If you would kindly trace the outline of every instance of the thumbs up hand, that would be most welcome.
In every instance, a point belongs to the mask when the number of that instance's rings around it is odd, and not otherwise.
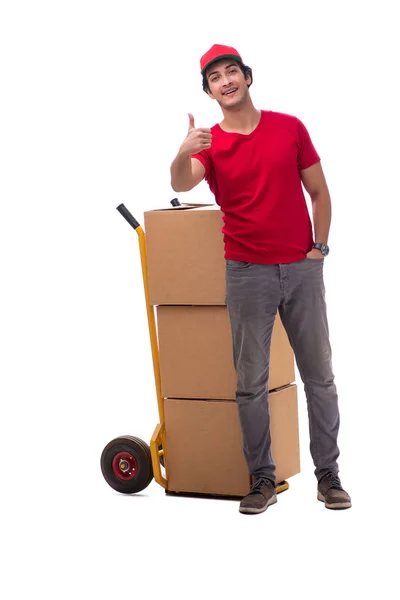
[[[211,143],[212,137],[210,128],[195,128],[194,116],[189,113],[189,126],[187,136],[182,144],[180,149],[180,153],[190,155],[195,154],[203,150],[211,148]]]

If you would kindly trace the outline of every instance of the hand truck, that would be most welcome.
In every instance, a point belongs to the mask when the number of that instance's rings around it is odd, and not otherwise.
[[[120,436],[110,441],[103,449],[100,462],[102,473],[107,483],[116,491],[126,494],[132,494],[140,492],[146,488],[153,479],[168,492],[168,458],[166,440],[164,406],[164,400],[161,393],[161,382],[158,344],[154,308],[149,302],[148,288],[146,239],[144,231],[139,223],[124,205],[120,204],[117,209],[126,220],[134,229],[138,236],[144,289],[151,347],[158,406],[159,421],[150,440],[150,446],[140,438],[127,435]],[[277,483],[276,490],[278,494],[290,488],[287,480]],[[171,201],[172,206],[179,206],[181,202],[176,198]],[[165,468],[165,478],[161,471],[161,467]]]

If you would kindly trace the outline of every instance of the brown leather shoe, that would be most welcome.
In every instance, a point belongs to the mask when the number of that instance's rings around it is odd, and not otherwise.
[[[239,509],[240,513],[255,514],[263,512],[271,505],[277,502],[276,488],[273,482],[266,478],[260,478],[255,480],[252,486],[250,493],[242,499]]]
[[[343,489],[339,477],[335,474],[330,472],[323,476],[318,483],[318,492],[317,499],[325,503],[325,507],[331,509],[344,509],[352,507],[350,495]]]

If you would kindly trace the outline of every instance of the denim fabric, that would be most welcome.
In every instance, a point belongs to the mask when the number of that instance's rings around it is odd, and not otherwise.
[[[273,326],[278,311],[288,336],[304,386],[307,403],[309,423],[310,449],[318,480],[328,471],[338,473],[337,461],[339,454],[337,440],[340,420],[337,393],[333,375],[323,276],[324,259],[305,259],[294,263],[264,265],[230,260],[226,260],[226,299],[232,334],[234,364],[237,375],[236,395],[243,439],[243,450],[251,474],[256,477],[265,476],[275,481],[275,465],[271,451],[270,420],[268,400],[268,386],[270,359],[270,348]]]

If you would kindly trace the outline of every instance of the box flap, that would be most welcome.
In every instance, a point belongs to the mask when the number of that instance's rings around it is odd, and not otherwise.
[[[149,211],[145,211],[145,213],[143,214],[147,214],[155,212],[178,211],[184,210],[197,209],[211,207],[215,206],[214,204],[196,203],[183,203],[179,206],[168,206],[161,208],[157,209],[153,209]]]

